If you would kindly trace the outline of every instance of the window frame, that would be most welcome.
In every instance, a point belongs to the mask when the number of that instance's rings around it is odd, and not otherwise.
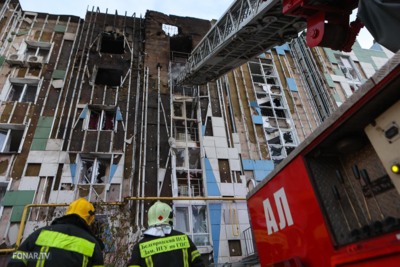
[[[79,155],[78,170],[78,176],[76,180],[76,184],[90,185],[103,184],[108,184],[110,180],[110,175],[112,163],[111,164],[112,159],[112,155],[101,156],[93,155],[89,156],[85,155]],[[101,167],[100,168],[100,164],[106,162],[109,164],[106,164],[104,171],[104,176],[100,177],[101,178],[105,177],[105,180],[101,182],[97,182],[96,179],[99,179],[98,175],[100,175],[99,170]],[[90,180],[86,179],[86,183],[82,176],[85,175],[83,172],[87,172],[91,167],[92,169],[90,175]],[[83,164],[88,163],[88,162],[92,162],[91,163],[90,167],[86,168],[88,170],[84,171],[83,168]]]
[[[26,103],[35,103],[37,98],[37,92],[38,88],[37,84],[36,86],[31,84],[25,83],[11,83],[11,84],[8,91],[7,98],[6,96],[7,101],[21,102]],[[35,87],[35,93],[33,98],[32,101],[27,101],[26,99],[28,90],[34,90],[29,88],[30,87]],[[22,90],[18,93],[20,94],[17,100],[13,100],[10,98],[14,98],[13,91],[16,87],[17,86],[22,86]],[[15,89],[14,92],[15,94]]]
[[[185,231],[188,229],[182,229],[179,225],[177,220],[177,216],[174,216],[174,221],[175,229],[184,233],[188,235],[195,244],[195,245],[199,247],[210,246],[211,244],[211,237],[210,228],[208,220],[208,212],[207,205],[202,204],[199,204],[195,205],[190,205],[186,206],[180,205],[175,207],[175,214],[178,214],[177,210],[185,210],[185,216],[187,220],[185,228],[189,227],[189,231]],[[194,214],[193,208],[198,206],[202,206],[203,207],[205,212],[204,214],[204,218],[201,223],[205,225],[205,231],[203,232],[195,232],[195,227],[194,222],[196,221],[196,217]],[[196,237],[207,236],[207,241],[202,243],[197,242]]]
[[[106,109],[97,108],[89,107],[89,109],[86,117],[84,129],[86,130],[93,131],[115,131],[117,123],[116,124],[117,119],[116,118],[117,114],[115,109],[112,110]],[[112,113],[112,128],[105,127],[106,122],[107,118],[110,118],[109,114]],[[98,114],[97,119],[96,125],[96,129],[91,126],[92,119],[93,121],[92,115],[94,114]]]
[[[22,149],[24,138],[25,140],[26,131],[27,127],[24,126],[26,125],[14,124],[0,124],[0,133],[3,133],[5,136],[4,141],[0,139],[0,154],[5,154],[9,153],[12,154],[16,153],[20,153]],[[12,139],[12,132],[17,132],[15,131],[21,132],[20,134],[20,138],[19,142],[18,149],[14,151],[10,151],[10,145],[13,140]],[[5,149],[8,145],[8,149],[6,151]]]

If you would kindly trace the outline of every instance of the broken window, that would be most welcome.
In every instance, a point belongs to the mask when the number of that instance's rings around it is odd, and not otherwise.
[[[183,35],[175,35],[170,38],[170,57],[171,61],[178,63],[186,63],[187,59],[189,56],[192,50],[192,37],[191,35],[187,36]],[[178,31],[179,33],[179,28]]]
[[[178,195],[181,196],[203,196],[202,173],[201,171],[189,171],[177,170],[176,174],[178,186]]]
[[[174,137],[175,137],[177,141],[186,141],[186,136],[187,138],[185,127],[185,120],[173,120],[173,127]],[[190,136],[188,139],[190,140]]]
[[[185,148],[177,148],[175,153],[176,157],[176,167],[183,167],[187,166],[185,164],[186,152]]]
[[[281,99],[277,98],[274,98],[273,101],[275,107],[282,107]]]
[[[188,148],[189,162],[189,169],[201,169],[200,153],[200,149],[198,148],[190,147]]]
[[[232,183],[232,180],[231,173],[229,165],[229,160],[225,159],[218,159],[218,163],[219,167],[220,177],[221,183]]]
[[[264,72],[266,76],[269,76],[274,74],[274,71],[273,66],[263,65]]]
[[[53,176],[48,177],[44,176],[45,177],[40,177],[38,185],[36,191],[34,201],[33,203],[44,204],[48,203],[50,194],[51,191],[54,178]],[[38,207],[37,209],[33,209],[31,212],[31,220],[38,221],[43,221],[47,220],[48,212],[48,207]]]
[[[282,156],[282,151],[283,147],[281,146],[270,146],[271,156]]]
[[[117,34],[119,33],[111,32],[105,32],[102,34],[101,41],[101,45],[100,52],[104,53],[117,54],[124,54],[124,36]]]
[[[177,117],[183,117],[183,102],[174,102],[173,104],[173,108],[174,116]]]
[[[285,132],[284,134],[283,132],[283,137],[285,144],[293,144],[294,142],[293,136],[291,132]]]
[[[101,184],[108,183],[109,179],[110,169],[110,157],[102,157],[104,158],[96,157],[81,157],[80,162],[79,174],[78,183],[81,184]]]
[[[115,111],[113,110],[104,110],[94,109],[95,108],[91,109],[89,113],[89,117],[87,125],[87,129],[92,130],[114,130],[115,122]]]
[[[268,140],[267,143],[270,144],[282,145],[281,140],[279,135],[275,137]]]
[[[256,83],[265,83],[264,78],[263,76],[257,75],[252,75],[253,82]]]
[[[120,86],[121,82],[121,79],[123,75],[123,70],[119,69],[118,69],[98,68],[95,80],[95,84],[99,85],[116,86]]]
[[[1,125],[3,126],[0,126],[0,152],[3,153],[14,152],[18,152],[20,151],[21,143],[23,137],[24,131],[24,125],[20,125],[16,126],[14,124],[12,129],[8,128],[12,126],[5,125]]]
[[[175,216],[176,224],[175,228],[180,231],[185,233],[189,233],[189,217],[188,208],[184,207],[176,207],[175,212]]]
[[[280,110],[276,109],[275,111],[276,117],[281,118],[286,118],[285,110]]]
[[[186,101],[185,104],[186,118],[189,119],[196,119],[197,115],[197,112],[196,105],[192,105],[194,104],[190,101]]]
[[[261,107],[260,109],[261,111],[261,115],[264,116],[270,117],[274,117],[274,114],[272,109],[270,108],[265,108]]]
[[[209,245],[209,237],[207,223],[206,217],[207,218],[206,206],[200,205],[193,205],[192,207],[193,219],[193,242],[198,246],[204,246]]]
[[[176,207],[175,209],[176,217],[175,215],[176,225],[176,229],[189,235],[190,238],[192,239],[196,246],[206,246],[210,245],[210,239],[207,221],[207,210],[205,205],[194,205],[190,207]]]
[[[198,171],[189,171],[189,176],[190,192],[191,196],[195,197],[200,196],[204,196],[203,189],[202,176],[202,172]]]
[[[230,256],[242,256],[242,252],[240,240],[228,240],[228,243]]]
[[[176,176],[177,176],[178,188],[178,196],[189,196],[189,187],[187,173],[186,171],[177,171]]]
[[[285,147],[287,155],[288,155],[297,147]]]
[[[60,190],[73,190],[74,188],[72,184],[70,183],[61,183]]]
[[[262,75],[262,71],[259,63],[257,62],[258,63],[249,62],[249,69],[250,67],[251,74],[256,75]]]
[[[10,89],[7,99],[8,101],[27,102],[34,102],[36,97],[37,86],[24,84],[13,84]]]
[[[276,83],[275,78],[274,78],[270,77],[272,78],[267,78],[267,83],[271,85],[277,84]]]

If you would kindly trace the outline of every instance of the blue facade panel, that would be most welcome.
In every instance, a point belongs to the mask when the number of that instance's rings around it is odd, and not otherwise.
[[[259,125],[263,125],[263,121],[262,116],[259,116],[253,115],[252,118],[254,124]]]
[[[208,159],[209,158],[205,158],[205,164],[206,176],[207,188],[207,192],[208,196],[221,196],[221,194],[215,177],[210,163]]]
[[[221,210],[222,204],[209,204],[209,210],[211,227],[213,244],[214,248],[218,248],[214,250],[214,262],[216,263],[218,262],[219,250],[220,235],[221,215]]]
[[[296,92],[298,92],[298,88],[297,86],[294,78],[286,78],[287,83],[290,90]]]

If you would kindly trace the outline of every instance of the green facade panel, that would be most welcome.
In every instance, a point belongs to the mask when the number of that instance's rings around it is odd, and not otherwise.
[[[65,76],[66,72],[66,70],[54,70],[52,74],[52,78],[55,79],[59,79],[63,80]]]
[[[50,135],[54,117],[45,117],[43,116],[39,118],[37,127],[36,128],[31,146],[31,150],[33,150],[42,151],[46,149],[47,141]]]
[[[325,73],[324,74],[325,78],[328,84],[328,86],[334,88],[335,86],[334,82],[333,81],[333,80],[329,74]]]
[[[31,150],[36,151],[45,151],[46,149],[47,143],[47,139],[33,139],[31,146]]]
[[[25,206],[32,203],[35,194],[35,190],[19,190],[15,191],[7,191],[1,203],[2,206],[11,207],[13,208],[10,220],[11,223],[18,222],[22,221],[21,220],[23,211]]]
[[[56,25],[54,29],[54,31],[60,33],[64,33],[66,30],[66,26],[64,25]]]

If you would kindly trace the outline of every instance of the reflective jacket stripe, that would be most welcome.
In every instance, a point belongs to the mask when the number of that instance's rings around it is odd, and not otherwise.
[[[58,232],[46,230],[42,230],[39,235],[35,243],[36,245],[41,246],[47,246],[74,252],[82,254],[86,256],[90,257],[94,254],[95,243],[89,241],[85,239],[78,237],[72,236]]]
[[[201,255],[198,250],[195,250],[191,252],[192,263],[197,257],[199,257]]]
[[[188,249],[182,249],[183,257],[183,267],[189,267],[188,254]]]
[[[39,258],[36,263],[36,267],[44,267],[45,262],[47,253],[48,253],[49,249],[50,248],[46,246],[42,246],[44,247],[41,247],[40,254]]]
[[[152,257],[150,256],[145,258],[146,266],[149,267],[153,267],[153,264]]]
[[[85,255],[83,255],[82,266],[83,267],[87,267],[88,261],[88,257]]]

